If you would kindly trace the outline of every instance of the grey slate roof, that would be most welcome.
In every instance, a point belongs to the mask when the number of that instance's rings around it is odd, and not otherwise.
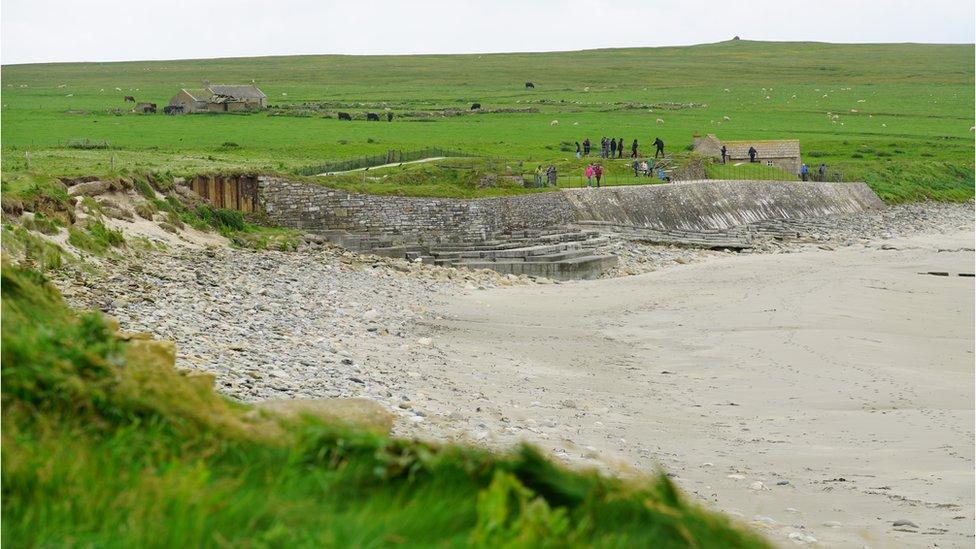
[[[241,100],[254,99],[266,99],[267,96],[259,89],[255,86],[251,85],[211,85],[207,88],[215,95],[226,96]]]
[[[728,141],[722,142],[727,148],[730,157],[734,159],[741,158],[749,158],[748,151],[750,147],[754,147],[758,154],[758,158],[762,159],[783,158],[800,158],[800,149],[799,140],[757,140],[755,141]]]
[[[721,146],[725,144],[730,159],[749,159],[748,151],[750,147],[756,148],[758,159],[791,158],[800,158],[800,147],[799,140],[784,140],[720,141],[714,135],[710,134],[701,139],[695,150],[699,153],[719,157]]]
[[[212,95],[211,91],[204,89],[189,89],[183,88],[182,90],[194,100],[197,101],[209,101]]]

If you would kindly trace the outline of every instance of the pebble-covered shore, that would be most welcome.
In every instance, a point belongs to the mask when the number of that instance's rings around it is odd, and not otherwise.
[[[246,402],[278,398],[364,396],[378,400],[417,424],[425,422],[424,412],[413,403],[425,385],[437,382],[436,369],[448,367],[450,357],[436,357],[424,325],[436,303],[455,294],[500,287],[553,282],[484,271],[437,267],[395,259],[362,256],[326,245],[293,252],[179,248],[164,252],[156,251],[105,263],[100,272],[66,272],[54,279],[70,303],[80,308],[98,308],[117,318],[124,330],[145,332],[177,342],[179,367],[214,373],[218,391]],[[939,233],[973,226],[973,204],[918,203],[802,224],[807,232],[795,241],[766,241],[747,253],[785,253],[815,248],[828,249],[920,233]],[[675,265],[729,256],[734,252],[690,249],[616,240],[607,248],[621,259],[608,277],[643,273]]]

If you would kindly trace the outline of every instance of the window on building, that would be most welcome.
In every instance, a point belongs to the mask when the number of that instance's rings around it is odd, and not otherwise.
[[[766,160],[766,165],[769,166],[773,166],[774,164],[772,160]]]

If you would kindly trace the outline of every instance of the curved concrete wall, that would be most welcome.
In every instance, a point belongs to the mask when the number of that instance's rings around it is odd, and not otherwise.
[[[257,204],[272,224],[311,231],[342,230],[380,234],[397,234],[419,239],[434,237],[474,240],[490,238],[493,234],[523,229],[542,229],[579,221],[594,221],[667,230],[725,229],[762,220],[818,217],[882,207],[880,199],[864,183],[837,183],[709,180],[658,185],[572,189],[555,192],[472,200],[361,195],[313,184],[262,176],[257,178]]]
[[[811,218],[843,213],[850,213],[883,207],[883,203],[865,183],[839,183],[705,180],[661,185],[604,188],[600,189],[575,189],[563,191],[572,205],[577,221],[597,221],[667,230],[679,229],[692,231],[708,229],[726,229],[736,226],[771,219]]]

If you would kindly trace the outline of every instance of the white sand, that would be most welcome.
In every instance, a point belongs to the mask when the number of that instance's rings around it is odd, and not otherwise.
[[[524,438],[573,461],[623,463],[648,472],[661,464],[685,490],[703,502],[758,524],[777,545],[792,545],[789,533],[807,534],[832,547],[973,546],[974,496],[974,279],[956,276],[974,270],[972,232],[886,241],[899,249],[881,250],[881,243],[835,251],[732,257],[619,279],[479,292],[452,300],[431,330],[443,367],[429,366],[437,380],[429,390],[431,410],[444,414],[454,409],[455,426],[500,444]],[[900,518],[914,522],[918,529],[892,526]],[[919,271],[950,271],[950,277],[919,275]]]

